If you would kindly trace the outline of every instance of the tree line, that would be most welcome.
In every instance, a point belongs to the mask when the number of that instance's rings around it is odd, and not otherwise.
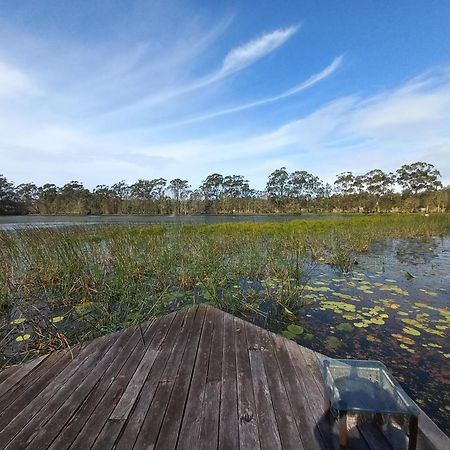
[[[360,176],[349,171],[338,174],[333,184],[325,183],[318,177],[301,169],[290,173],[284,167],[275,170],[269,175],[265,190],[256,190],[250,187],[248,180],[242,175],[223,175],[216,173],[207,176],[198,188],[192,189],[188,181],[178,178],[168,181],[163,178],[147,180],[141,179],[132,184],[120,181],[111,186],[99,185],[93,190],[86,189],[81,182],[72,181],[60,187],[50,183],[38,186],[33,183],[24,183],[16,186],[4,176],[0,174],[0,214],[159,214],[235,214],[290,213],[333,211],[364,212],[415,211],[422,210],[445,211],[450,209],[450,187],[444,188],[440,180],[441,174],[433,165],[425,162],[417,162],[410,164],[405,164],[393,173],[387,173],[377,168]]]

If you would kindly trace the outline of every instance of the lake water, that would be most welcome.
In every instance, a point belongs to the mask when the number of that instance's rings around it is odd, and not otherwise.
[[[310,219],[344,217],[346,216],[331,215],[303,214],[305,215],[169,215],[115,215],[96,216],[92,215],[86,216],[43,216],[39,215],[11,216],[0,216],[0,229],[13,229],[31,227],[49,227],[109,224],[174,224],[178,225],[187,224],[213,224],[229,222],[241,222],[245,221],[256,222],[283,222],[298,219]]]
[[[312,270],[310,279],[305,288],[304,297],[312,302],[302,309],[295,322],[305,330],[294,338],[299,343],[332,357],[382,360],[404,388],[446,433],[450,433],[450,236],[441,238],[392,240],[377,243],[366,253],[357,256],[358,265],[350,275],[344,275],[324,265],[319,265]],[[274,322],[268,325],[273,331],[282,332],[287,326]]]

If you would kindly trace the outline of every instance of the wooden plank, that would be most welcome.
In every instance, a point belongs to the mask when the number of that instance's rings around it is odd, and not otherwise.
[[[72,360],[81,350],[81,345],[76,345],[70,352],[65,350],[53,353],[27,377],[23,379],[9,392],[3,396],[0,403],[3,408],[0,414],[0,431],[15,417],[49,385],[52,381]]]
[[[239,428],[238,415],[237,392],[236,367],[236,356],[234,326],[234,320],[231,315],[225,314],[224,319],[224,328],[222,374],[222,387],[220,409],[219,444],[218,446],[220,450],[233,450],[239,448]]]
[[[96,383],[100,377],[116,356],[116,352],[120,347],[123,341],[124,343],[135,330],[130,328],[123,333],[115,335],[96,359],[89,360],[89,364],[81,365],[72,377],[55,394],[46,404],[23,428],[12,441],[10,445],[20,449],[23,446],[28,446],[39,449],[44,448],[51,442],[60,429]],[[53,424],[60,422],[59,427],[47,426],[49,421]]]
[[[112,378],[138,345],[142,346],[141,333],[135,326],[131,329],[125,330],[118,338],[105,355],[95,366],[86,378],[75,390],[72,394],[49,420],[45,425],[45,427],[37,430],[34,437],[28,440],[29,443],[27,449],[32,450],[37,450],[48,447],[69,421],[73,415],[90,395],[98,384],[100,380],[105,380],[106,377]],[[72,442],[64,442],[68,446]]]
[[[274,410],[274,405],[268,383],[267,376],[264,365],[264,360],[263,353],[268,351],[260,345],[257,338],[254,334],[254,328],[250,325],[246,323],[246,330],[249,353],[252,381],[255,399],[261,449],[281,449],[282,445]]]
[[[154,447],[166,412],[173,388],[177,379],[185,350],[192,345],[192,336],[195,325],[196,318],[199,313],[198,309],[190,309],[182,328],[178,330],[178,334],[175,343],[170,350],[170,355],[168,359],[151,404],[143,423],[135,444],[135,448],[152,448]],[[183,406],[179,405],[180,409]]]
[[[299,346],[294,342],[285,340],[285,344],[287,349],[299,383],[302,387],[302,391],[306,396],[306,400],[311,414],[315,422],[315,432],[320,434],[324,448],[331,449],[338,449],[338,439],[334,432],[324,408],[324,398],[323,391],[319,389],[308,368],[305,360]]]
[[[234,323],[236,350],[237,389],[238,403],[239,437],[239,444],[241,449],[261,449],[257,416],[252,380],[252,373],[250,367],[249,353],[248,348],[245,330],[245,322],[239,319],[235,318]]]
[[[298,450],[303,450],[303,444],[291,406],[282,375],[277,360],[276,352],[268,332],[260,329],[252,325],[247,325],[247,336],[250,347],[256,347],[259,343],[267,379],[279,434],[283,449]]]
[[[81,450],[92,447],[102,430],[115,407],[138,366],[142,357],[146,350],[143,345],[138,345],[136,349],[130,356],[109,388],[101,400],[96,406],[90,417],[73,442],[70,448]],[[163,341],[169,329],[171,324],[176,316],[164,316],[156,325],[148,330],[148,333],[154,333],[153,338],[148,345],[153,348],[158,347],[159,343]],[[144,337],[144,343],[149,336],[147,333]],[[113,423],[121,425],[116,420]]]
[[[2,382],[4,381],[15,372],[21,368],[21,364],[17,364],[17,365],[8,366],[1,370],[0,375],[0,383],[4,383]]]
[[[92,447],[100,449],[107,448],[112,448],[126,421],[151,370],[158,354],[162,343],[172,328],[183,321],[186,313],[185,310],[171,315],[164,320],[160,320],[158,326],[152,327],[150,333],[145,335],[145,341],[148,342],[148,347],[144,349],[145,353],[141,355],[141,360],[133,375],[117,403],[112,412],[109,418],[106,422]],[[109,415],[109,411],[106,411],[106,415]],[[134,371],[130,370],[130,374]]]
[[[208,308],[206,314],[198,349],[197,358],[195,362],[194,370],[185,410],[183,417],[179,435],[177,449],[182,450],[191,450],[197,447],[199,439],[202,416],[201,414],[204,398],[210,352],[212,342],[211,337],[213,330],[213,317],[211,314],[212,308]]]
[[[136,403],[122,431],[117,440],[116,447],[117,450],[127,450],[132,449],[135,443],[147,415],[148,410],[152,407],[155,394],[157,390],[161,376],[171,355],[173,345],[178,337],[178,333],[181,328],[187,328],[189,321],[185,310],[183,315],[177,315],[170,328],[166,338],[159,349],[159,353],[148,377],[139,395]],[[196,312],[196,307],[189,310],[190,315]]]
[[[202,408],[202,421],[200,433],[200,447],[205,449],[217,448],[219,435],[219,418],[221,395],[222,369],[224,313],[213,308],[209,308],[208,312],[212,311],[214,327],[213,331],[211,350],[209,360],[204,402]]]
[[[11,421],[0,433],[0,445],[5,446],[20,432],[23,431],[24,427],[32,421],[34,417],[43,408],[47,408],[50,401],[58,397],[65,396],[73,386],[73,381],[78,384],[85,375],[86,375],[91,365],[98,357],[111,343],[117,337],[114,335],[109,335],[92,342],[84,348],[76,360],[71,361],[49,384],[40,394],[39,396],[35,398],[16,416]],[[16,444],[15,448],[19,448]]]
[[[201,334],[205,317],[206,307],[199,308],[198,312],[195,318],[189,338],[188,344],[184,353],[178,375],[175,382],[160,431],[159,435],[156,440],[156,448],[163,449],[168,449],[175,448],[177,443],[180,428],[183,416],[196,358]]]
[[[358,428],[361,434],[364,438],[371,450],[392,450],[393,448],[389,443],[385,436],[382,433],[379,427],[373,423],[363,423],[358,425]]]
[[[14,386],[25,377],[34,369],[42,363],[46,359],[48,355],[43,355],[25,364],[21,365],[20,369],[14,372],[5,380],[0,384],[0,400],[3,395],[9,391],[11,391]]]
[[[285,344],[285,339],[269,332],[273,347],[273,351],[276,357],[284,383],[286,391],[299,432],[300,431],[303,447],[313,450],[318,450],[326,447],[326,443],[323,440],[322,436],[316,429],[317,423],[313,416],[306,397],[308,392],[303,379],[299,380]]]

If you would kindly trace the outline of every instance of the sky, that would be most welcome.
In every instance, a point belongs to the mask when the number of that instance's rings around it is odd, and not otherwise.
[[[419,160],[432,163],[441,171],[443,184],[450,185],[450,1],[446,0],[339,0],[230,0],[226,1],[206,0],[78,0],[74,2],[56,0],[0,1],[0,172],[16,184],[26,182],[63,184],[76,179],[89,188],[122,180],[132,183],[139,179],[186,179],[196,188],[210,173],[245,175],[253,188],[263,189],[270,172],[285,165],[288,171],[306,170],[332,183],[338,173],[349,170],[359,175],[376,168],[388,171]]]

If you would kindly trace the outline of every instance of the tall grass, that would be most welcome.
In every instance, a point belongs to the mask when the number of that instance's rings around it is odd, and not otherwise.
[[[20,314],[39,329],[39,348],[45,350],[128,326],[160,315],[182,305],[205,300],[231,312],[242,314],[261,311],[261,305],[271,299],[275,309],[289,312],[302,305],[302,288],[311,262],[330,264],[345,272],[351,270],[357,252],[366,251],[374,241],[394,237],[400,238],[447,234],[450,230],[450,214],[426,216],[413,215],[356,217],[343,219],[301,220],[284,223],[246,223],[174,227],[165,226],[126,227],[116,226],[34,229],[0,232],[0,301],[5,323]],[[55,311],[69,319],[72,326],[63,330],[52,325],[51,318]]]

